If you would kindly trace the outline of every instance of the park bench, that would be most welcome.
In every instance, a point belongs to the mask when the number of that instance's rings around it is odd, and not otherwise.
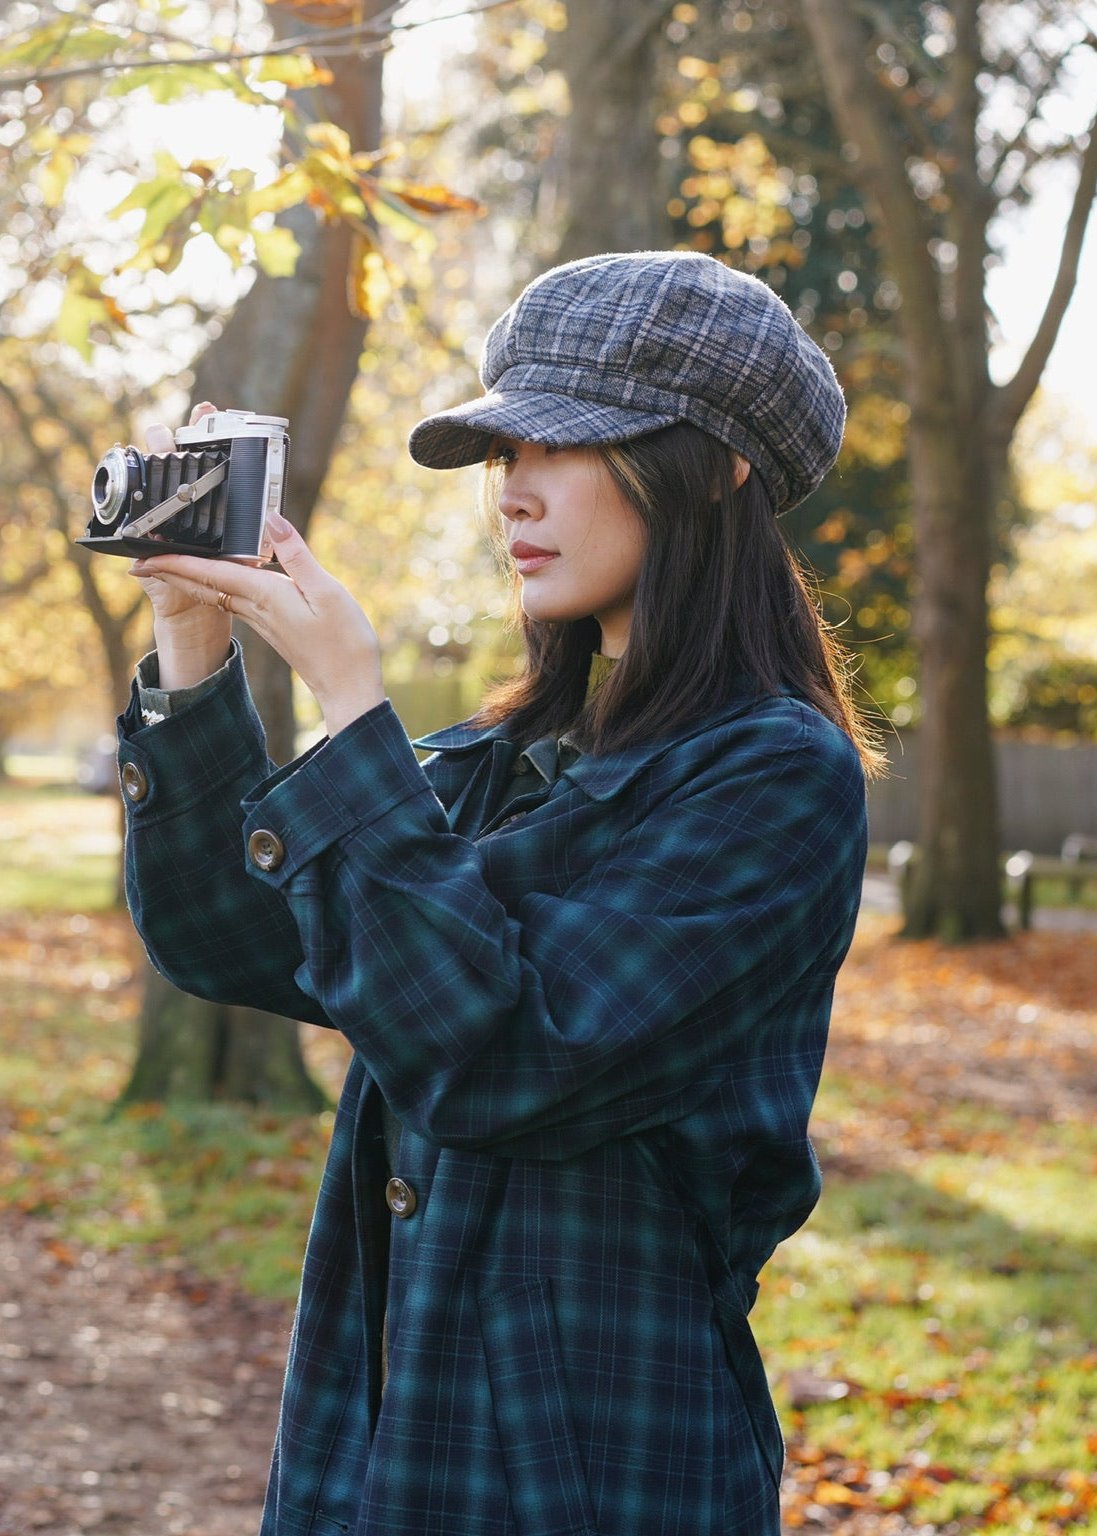
[[[1064,841],[1059,856],[1042,856],[1022,849],[1006,859],[1005,868],[1008,888],[1016,901],[1018,926],[1022,929],[1030,928],[1036,885],[1038,881],[1055,880],[1066,882],[1069,899],[1075,903],[1079,901],[1086,883],[1097,882],[1097,838],[1071,833]]]
[[[1097,838],[1074,832],[1065,838],[1059,855],[1038,855],[1024,849],[1003,857],[1002,866],[1006,879],[1007,892],[1015,902],[1018,928],[1027,931],[1031,926],[1037,883],[1054,880],[1066,883],[1068,898],[1077,904],[1086,885],[1097,882]],[[905,840],[893,844],[888,853],[888,872],[897,884],[905,910],[909,884],[919,852],[914,844]]]

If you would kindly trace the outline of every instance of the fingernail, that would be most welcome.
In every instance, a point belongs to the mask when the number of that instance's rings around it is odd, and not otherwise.
[[[273,512],[267,513],[266,526],[274,539],[282,540],[288,537],[294,530],[292,524],[280,514]]]

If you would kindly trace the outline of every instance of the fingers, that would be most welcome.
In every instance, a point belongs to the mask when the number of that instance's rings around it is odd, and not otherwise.
[[[175,450],[174,435],[168,427],[161,423],[154,423],[149,426],[145,435],[147,452],[156,454],[169,453]],[[194,426],[205,416],[216,413],[216,406],[206,400],[196,405],[190,413],[189,425]]]
[[[300,532],[281,514],[269,513],[265,525],[273,540],[278,562],[307,597],[310,587],[334,580],[312,553]]]
[[[143,558],[130,565],[130,573],[141,579],[157,578],[193,601],[208,606],[218,606],[218,600],[223,592],[231,599],[234,611],[239,612],[246,605],[262,601],[263,581],[270,578],[283,582],[287,579],[272,572],[262,576],[251,568],[228,561],[214,561],[191,556],[172,555]]]

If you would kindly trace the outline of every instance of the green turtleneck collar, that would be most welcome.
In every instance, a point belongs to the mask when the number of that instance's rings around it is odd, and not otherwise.
[[[588,701],[592,696],[611,674],[619,658],[606,656],[595,652],[591,657],[588,677],[586,697]]]

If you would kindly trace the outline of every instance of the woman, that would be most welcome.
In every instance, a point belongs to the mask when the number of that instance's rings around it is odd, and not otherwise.
[[[520,589],[528,669],[489,698],[478,718],[427,739],[435,753],[422,768],[384,696],[377,642],[365,616],[284,521],[274,527],[282,573],[172,556],[135,566],[154,606],[156,642],[120,731],[131,910],[156,965],[186,990],[342,1029],[354,1049],[308,1247],[263,1526],[264,1536],[729,1536],[777,1536],[782,1440],[747,1319],[761,1265],[813,1209],[820,1183],[806,1125],[821,1066],[834,977],[851,938],[865,853],[863,766],[873,755],[848,703],[833,651],[773,516],[812,490],[838,453],[845,408],[830,365],[765,285],[698,254],[644,253],[573,262],[536,280],[493,328],[484,351],[485,396],[418,424],[410,451],[438,468],[486,460]],[[272,771],[229,630],[230,611],[265,635],[314,691],[328,737],[295,762]]]

